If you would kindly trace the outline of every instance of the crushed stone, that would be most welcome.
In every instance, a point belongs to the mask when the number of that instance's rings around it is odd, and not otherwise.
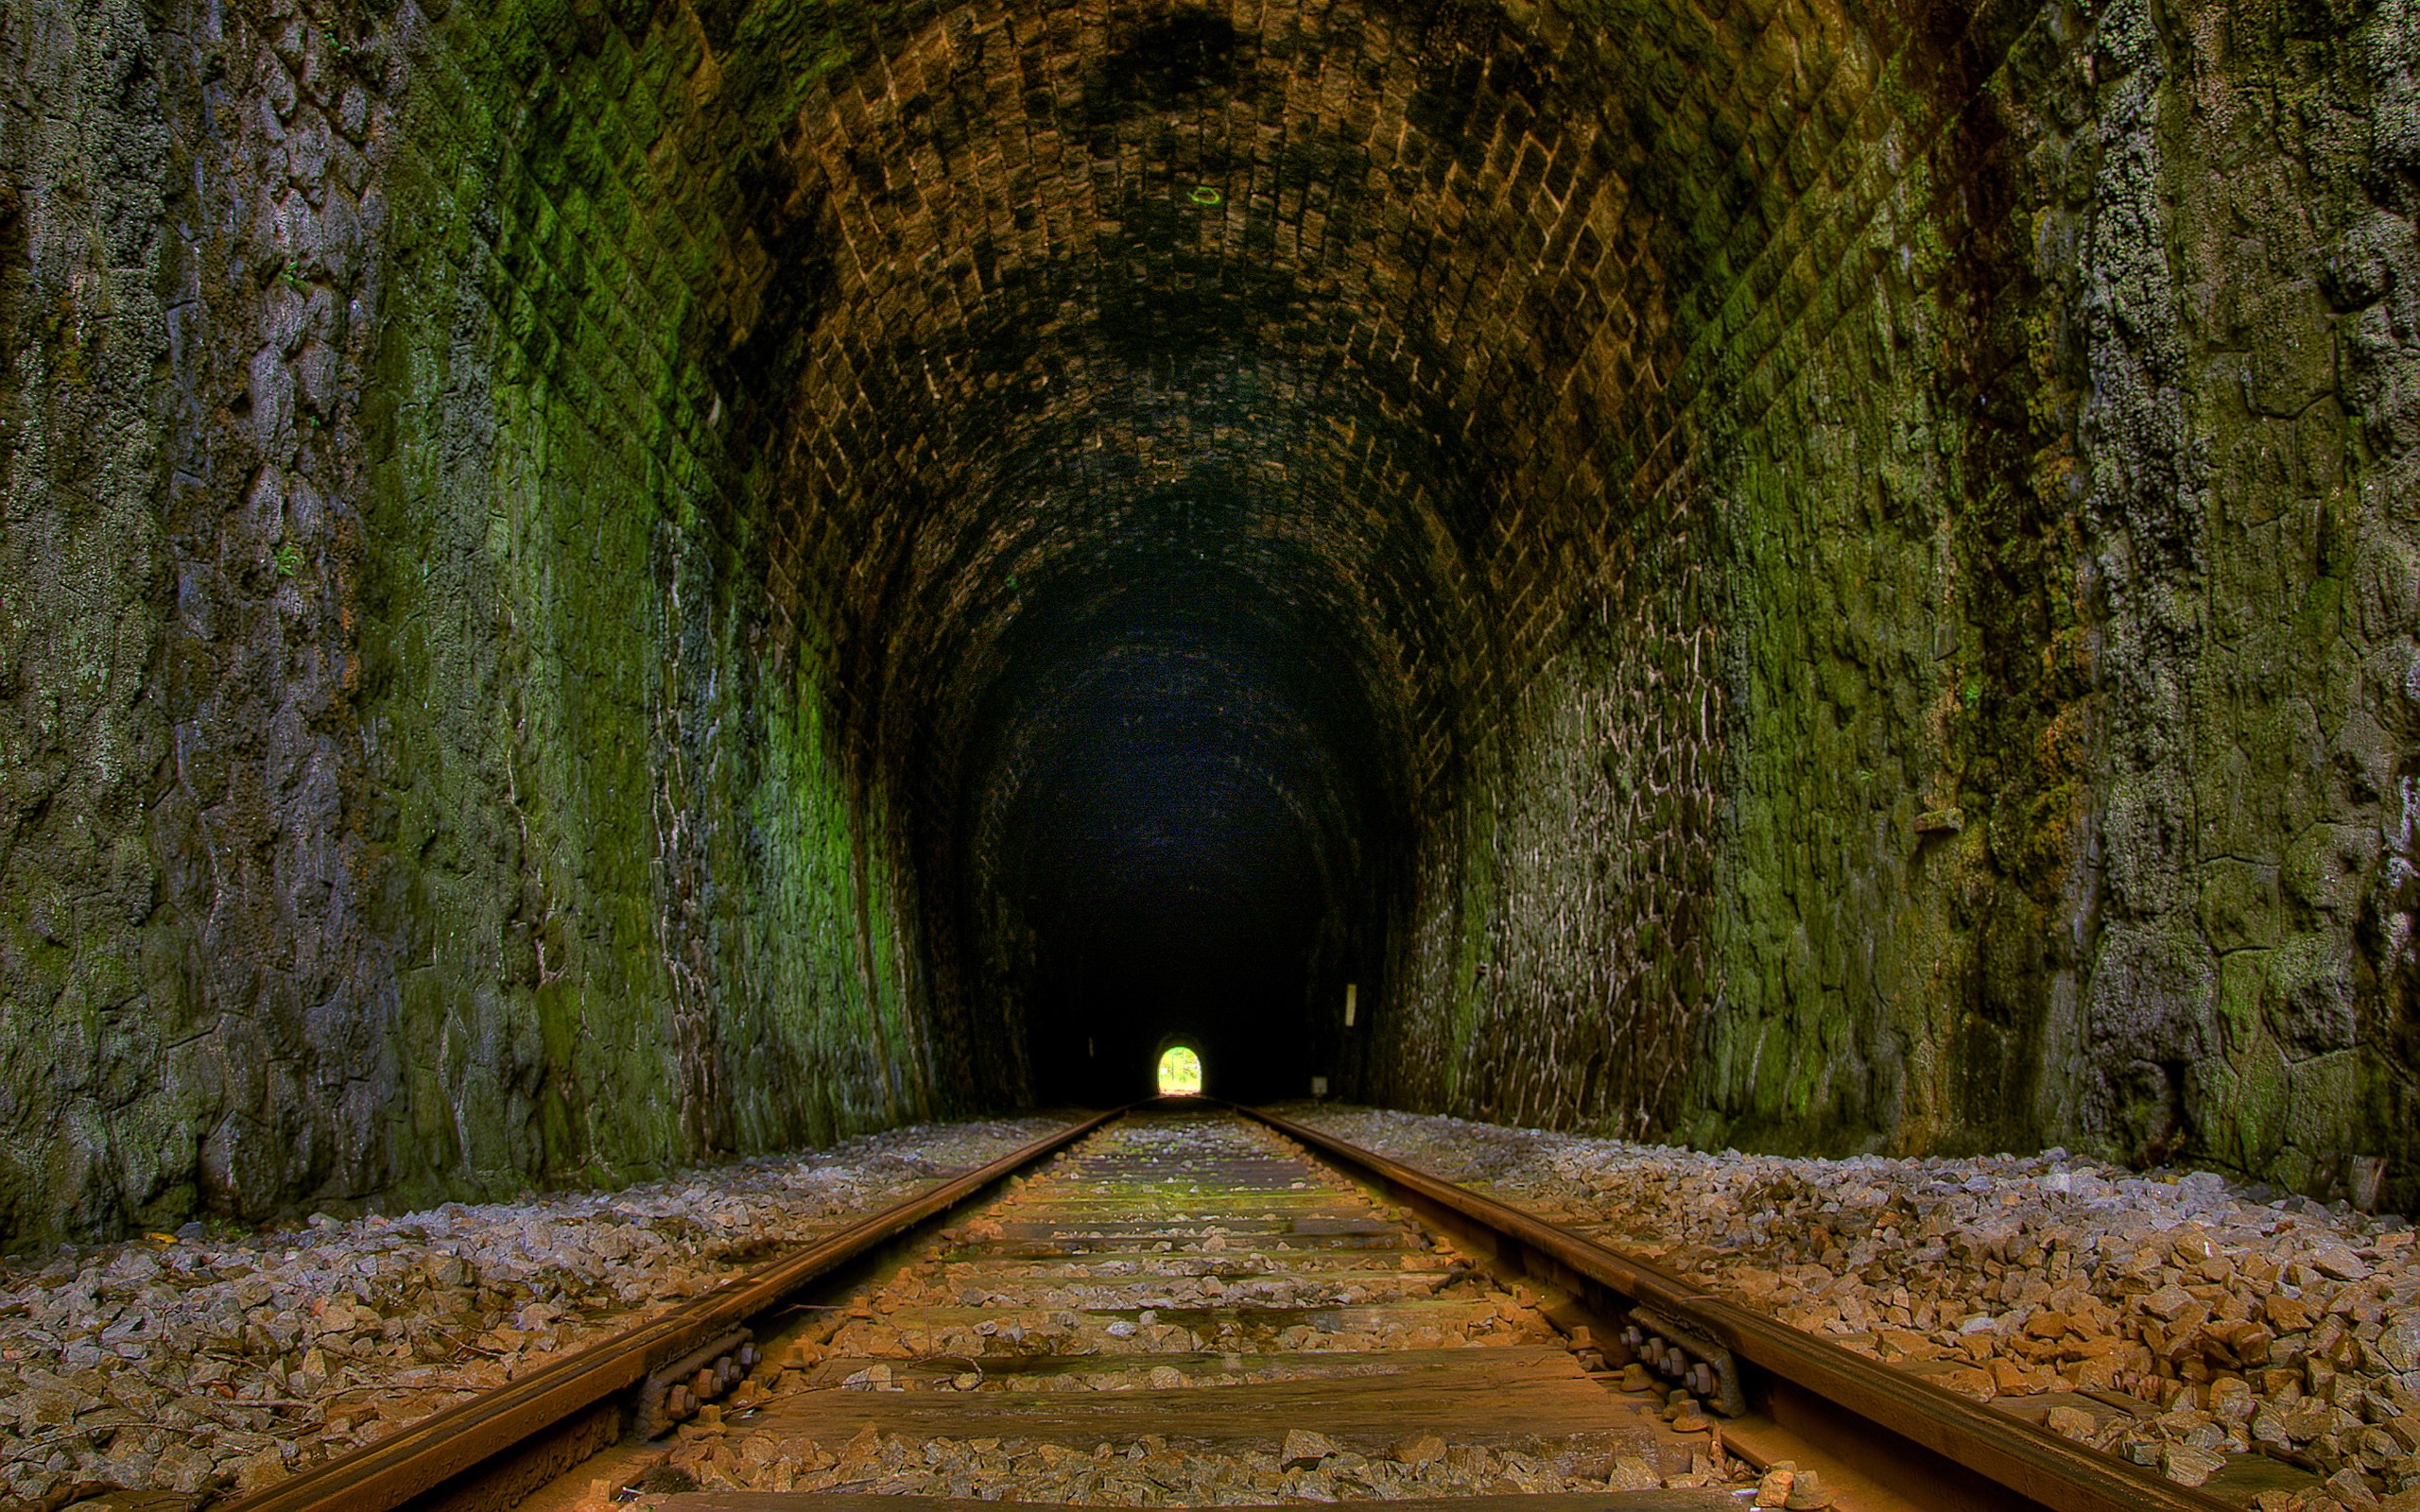
[[[294,1231],[215,1237],[201,1228],[0,1263],[0,1505],[48,1509],[112,1487],[216,1495],[255,1489],[324,1459],[376,1441],[474,1393],[641,1322],[795,1245],[1065,1126],[1063,1118],[1046,1116],[925,1125],[857,1138],[827,1150],[733,1161],[613,1192],[578,1192],[340,1221],[320,1214]]]
[[[694,1489],[927,1496],[1103,1506],[1187,1507],[1717,1486],[1756,1484],[1754,1472],[1716,1453],[1696,1455],[1688,1472],[1667,1476],[1644,1460],[1623,1457],[1606,1474],[1580,1475],[1544,1456],[1478,1445],[1441,1446],[1434,1438],[1400,1444],[1379,1456],[1292,1441],[1276,1452],[1207,1452],[1172,1447],[1158,1435],[1117,1448],[1105,1443],[1087,1452],[1046,1442],[993,1438],[916,1440],[880,1434],[870,1425],[838,1452],[810,1445],[805,1454],[776,1435],[722,1429],[684,1430],[635,1502],[618,1503],[600,1493],[595,1505],[647,1509],[666,1504],[666,1496]]]
[[[1830,1160],[1706,1152],[1328,1104],[1277,1109],[1343,1139],[1565,1223],[1798,1328],[1981,1401],[2092,1391],[2141,1400],[2144,1413],[2049,1407],[2048,1428],[2196,1486],[2233,1453],[2259,1452],[2307,1470],[2317,1485],[2296,1492],[2263,1491],[2259,1512],[2420,1512],[2420,1265],[2411,1223],[2242,1187],[2211,1171],[2143,1173],[2050,1151],[2031,1157]]]
[[[1004,1436],[902,1436],[866,1421],[846,1442],[806,1432],[783,1413],[829,1391],[962,1394],[978,1415],[982,1394],[1161,1392],[1324,1378],[1340,1395],[1392,1350],[1582,1349],[1559,1330],[1528,1286],[1504,1287],[1452,1245],[1294,1253],[1227,1228],[1254,1205],[1201,1189],[1180,1164],[1164,1178],[1151,1247],[1016,1257],[959,1253],[959,1246],[1069,1222],[1067,1202],[1113,1186],[1098,1177],[1046,1173],[942,1231],[933,1247],[770,1347],[753,1377],[644,1462],[622,1468],[645,1508],[683,1491],[911,1495],[1088,1505],[1180,1507],[1736,1486],[1753,1495],[1759,1476],[1728,1451],[1713,1424],[1604,1443],[1541,1437],[1528,1444],[1475,1444],[1415,1430],[1387,1447],[1352,1447],[1305,1426],[1257,1447],[1132,1431],[1131,1420],[1104,1414],[1097,1444]],[[1127,1155],[1181,1161],[1209,1153],[1291,1160],[1291,1142],[1235,1125],[1216,1135],[1193,1121],[1145,1122],[1109,1134]],[[1411,1220],[1369,1197],[1342,1173],[1312,1165],[1288,1190],[1329,1189],[1321,1215]],[[618,1512],[621,1485],[597,1480],[579,1512]],[[826,1398],[818,1416],[828,1425],[850,1420]],[[1802,1508],[1822,1508],[1829,1497],[1806,1495]],[[1187,1192],[1208,1206],[1187,1216]]]

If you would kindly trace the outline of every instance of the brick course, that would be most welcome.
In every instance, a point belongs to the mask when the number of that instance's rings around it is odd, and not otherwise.
[[[1308,653],[1254,736],[1316,753],[1282,778],[1334,887],[1305,1031],[1345,1091],[1493,1117],[1830,1148],[2067,1142],[2323,1181],[2325,1157],[2409,1143],[2411,1005],[2409,342],[2408,37],[2387,17],[2288,36],[2224,6],[2161,35],[2142,7],[1293,3],[908,6],[262,0],[47,17],[14,37],[5,229],[12,521],[60,521],[104,477],[128,566],[11,523],[17,940],[0,953],[12,1020],[0,1203],[29,1234],[338,1197],[609,1176],[1030,1093],[1022,921],[996,907],[1033,750],[1058,737],[1034,641],[1186,558]],[[1372,983],[1359,1029],[1326,1022],[1346,962]],[[101,747],[132,753],[99,788],[60,775]],[[77,681],[112,626],[111,693]],[[81,142],[29,129],[75,110],[99,125]]]

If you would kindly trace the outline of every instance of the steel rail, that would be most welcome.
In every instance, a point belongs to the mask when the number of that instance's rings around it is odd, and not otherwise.
[[[216,1512],[389,1512],[641,1383],[650,1372],[780,1304],[803,1286],[977,1194],[1018,1170],[1072,1144],[1122,1114],[1115,1109],[1092,1116],[891,1207],[868,1215],[792,1253],[744,1273],[637,1329],[593,1345],[515,1381],[433,1415],[380,1441],[217,1507]]]
[[[1696,1325],[1749,1366],[1820,1397],[1885,1435],[1910,1441],[2038,1505],[2058,1512],[2228,1512],[2228,1503],[2048,1432],[1705,1292],[1682,1279],[1512,1207],[1309,1126],[1261,1109],[1238,1106],[1236,1110],[1338,1161],[1365,1171],[1389,1187],[1461,1216],[1624,1297]]]

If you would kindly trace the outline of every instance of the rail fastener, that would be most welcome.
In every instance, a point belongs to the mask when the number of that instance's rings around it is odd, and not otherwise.
[[[696,1415],[697,1406],[732,1389],[756,1361],[752,1331],[742,1327],[649,1373],[639,1388],[639,1404],[631,1434],[640,1438],[651,1438],[670,1430],[678,1422]]]

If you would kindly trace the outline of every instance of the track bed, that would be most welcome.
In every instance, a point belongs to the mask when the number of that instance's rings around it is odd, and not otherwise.
[[[1094,1134],[817,1324],[771,1346],[795,1365],[741,1413],[683,1428],[652,1484],[695,1480],[748,1489],[659,1494],[667,1512],[796,1504],[853,1492],[1160,1504],[1270,1503],[1306,1499],[1586,1496],[1591,1508],[1622,1505],[1607,1487],[1626,1484],[1640,1507],[1739,1505],[1719,1490],[1649,1489],[1675,1475],[1722,1484],[1708,1434],[1676,1434],[1660,1419],[1661,1398],[1617,1392],[1585,1371],[1536,1297],[1509,1293],[1434,1231],[1377,1201],[1276,1133],[1229,1113],[1202,1108],[1136,1113]]]
[[[1665,1512],[1745,1505],[1865,1512],[2216,1512],[2250,1499],[2195,1492],[1750,1311],[1573,1230],[1275,1116],[1185,1101],[1095,1116],[769,1263],[623,1336],[517,1377],[508,1385],[239,1503],[229,1512],[603,1512],[633,1503],[663,1512],[934,1512],[941,1503],[1255,1506],[1384,1499],[1436,1512]]]

